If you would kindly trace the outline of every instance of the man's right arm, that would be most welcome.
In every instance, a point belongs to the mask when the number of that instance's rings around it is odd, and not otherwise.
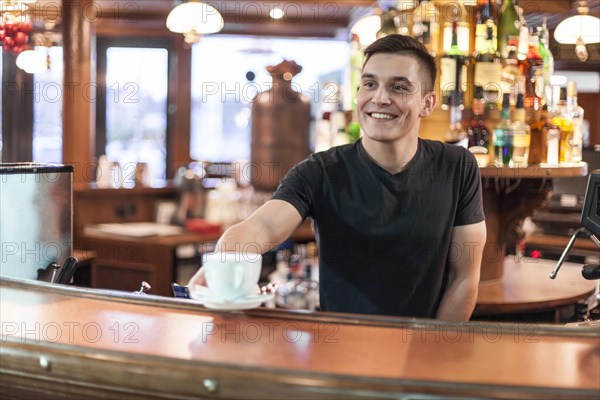
[[[220,238],[217,244],[217,251],[253,252],[263,254],[272,249],[285,240],[293,233],[303,220],[297,209],[288,202],[281,200],[269,200],[249,217],[245,220],[227,229]],[[201,268],[192,278],[188,284],[190,286],[197,284],[205,285],[204,273]]]

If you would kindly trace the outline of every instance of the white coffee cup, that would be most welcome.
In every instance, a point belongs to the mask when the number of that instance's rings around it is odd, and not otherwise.
[[[217,252],[204,255],[203,260],[207,285],[212,295],[219,299],[230,301],[251,294],[255,294],[261,270],[262,262],[262,258],[260,254],[243,252]]]

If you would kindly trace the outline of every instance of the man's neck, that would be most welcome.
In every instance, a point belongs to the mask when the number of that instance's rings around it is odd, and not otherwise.
[[[382,142],[372,140],[365,136],[362,139],[362,144],[366,152],[375,163],[390,173],[395,174],[403,170],[416,154],[418,146],[418,137],[408,136],[394,142]]]

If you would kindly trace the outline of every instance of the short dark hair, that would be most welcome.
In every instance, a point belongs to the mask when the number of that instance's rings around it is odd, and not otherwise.
[[[423,92],[429,92],[434,90],[434,86],[437,74],[437,69],[435,59],[430,54],[426,47],[420,42],[412,37],[398,34],[391,34],[377,40],[368,46],[364,51],[365,59],[363,67],[374,54],[381,53],[407,53],[413,55],[426,70],[426,76],[431,81],[426,83],[428,85]]]

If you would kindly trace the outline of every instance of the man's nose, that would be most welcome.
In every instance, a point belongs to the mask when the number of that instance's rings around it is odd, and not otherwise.
[[[371,101],[375,104],[388,104],[390,103],[390,99],[388,95],[388,93],[385,87],[384,86],[380,86],[374,93]]]

